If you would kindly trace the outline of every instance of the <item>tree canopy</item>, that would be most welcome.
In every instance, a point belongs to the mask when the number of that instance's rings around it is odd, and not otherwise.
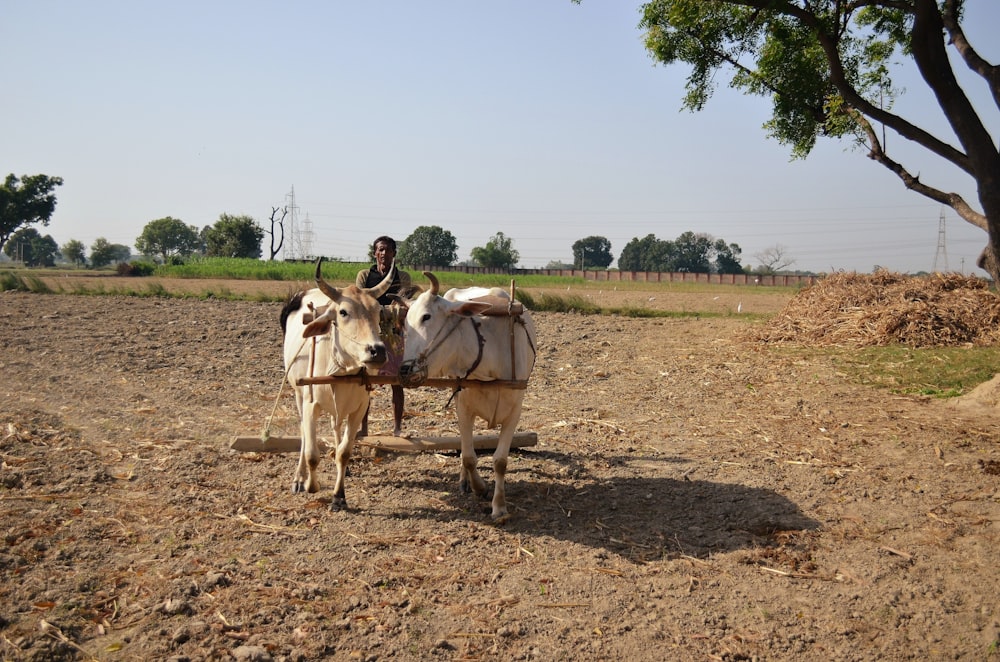
[[[641,239],[635,237],[625,246],[618,260],[619,269],[623,271],[650,271],[731,274],[744,272],[739,261],[742,250],[736,243],[727,244],[723,239],[716,239],[707,234],[686,231],[672,241],[657,239],[652,233]]]
[[[612,245],[608,239],[602,236],[588,236],[573,243],[572,247],[574,267],[579,269],[594,268],[606,269],[613,261],[614,257],[611,251]]]
[[[96,268],[102,267],[116,262],[120,263],[128,261],[131,256],[131,250],[125,245],[112,243],[103,237],[98,237],[91,246],[91,265]]]
[[[789,146],[796,157],[806,157],[820,137],[848,140],[867,150],[867,156],[895,174],[907,188],[953,209],[960,217],[987,232],[988,242],[979,263],[1000,283],[1000,154],[984,118],[977,111],[958,78],[985,85],[996,106],[1000,107],[1000,67],[985,60],[969,40],[963,28],[966,0],[868,0],[848,3],[841,0],[654,0],[644,5],[640,28],[645,31],[645,46],[656,61],[665,64],[684,63],[691,67],[682,104],[691,111],[701,110],[729,71],[728,85],[745,93],[771,99],[773,115],[764,127],[770,136]],[[892,71],[896,66],[915,68],[934,96],[953,135],[936,135],[930,127],[918,127],[892,109],[900,91],[893,84]],[[910,164],[889,153],[878,125],[925,149],[921,156],[945,161],[970,177],[976,186],[981,210],[958,194],[921,180],[919,157],[910,157]]]
[[[215,224],[206,228],[203,234],[206,256],[217,257],[260,258],[262,254],[261,245],[264,235],[264,230],[252,217],[245,215],[231,215],[223,212]]]
[[[34,227],[22,227],[11,235],[3,249],[5,254],[15,260],[20,260],[26,266],[32,267],[37,266],[54,266],[56,256],[58,252],[58,246],[54,239],[49,235],[42,236]]]
[[[487,243],[484,247],[474,247],[470,253],[470,257],[479,265],[487,268],[510,269],[515,267],[519,259],[519,253],[513,247],[513,240],[507,237],[501,232],[497,232]]]
[[[135,246],[141,253],[152,256],[158,256],[165,262],[173,255],[189,255],[200,248],[201,242],[198,230],[195,226],[185,224],[181,221],[168,216],[163,218],[151,221],[145,226],[141,235],[135,240]]]
[[[419,226],[397,246],[397,262],[404,265],[415,266],[419,265],[428,266],[450,266],[457,261],[457,242],[452,233],[438,226]]]
[[[86,261],[86,248],[82,241],[74,239],[70,239],[60,247],[60,252],[67,261],[77,265],[83,265]]]
[[[63,181],[61,177],[52,177],[42,174],[30,176],[25,175],[20,179],[13,174],[9,174],[0,189],[0,248],[1,250],[13,234],[23,227],[37,223],[47,226],[56,207],[56,197],[52,192],[55,187],[62,185]]]

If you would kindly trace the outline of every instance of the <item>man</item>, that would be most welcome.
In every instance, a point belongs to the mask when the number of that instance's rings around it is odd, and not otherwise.
[[[395,311],[389,307],[394,302],[390,295],[404,293],[412,289],[412,281],[408,273],[397,268],[392,284],[384,295],[377,300],[383,307],[380,325],[380,333],[387,348],[388,360],[378,374],[397,376],[403,353],[403,340],[401,330],[398,326]],[[373,243],[373,254],[375,262],[371,267],[358,272],[355,285],[360,288],[369,288],[379,284],[389,272],[396,257],[396,241],[389,236],[380,236]],[[401,436],[404,401],[403,387],[399,385],[391,385],[392,394],[394,435]],[[368,434],[368,411],[366,411],[359,434],[362,438]]]

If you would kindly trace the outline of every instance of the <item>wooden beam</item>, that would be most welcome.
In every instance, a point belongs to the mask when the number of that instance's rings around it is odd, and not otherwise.
[[[481,297],[470,299],[471,302],[488,304],[492,307],[481,312],[480,314],[486,316],[519,316],[525,311],[522,302],[502,297],[486,295]]]
[[[357,441],[359,445],[398,452],[410,452],[456,450],[461,449],[461,441],[459,437],[426,437],[422,436],[406,437],[398,437],[391,435],[378,435],[361,438]],[[495,450],[499,439],[499,434],[488,434],[486,435],[473,435],[474,448],[478,450]],[[512,448],[537,445],[537,432],[516,432],[511,443]]]
[[[300,378],[295,381],[297,386],[343,383],[351,383],[381,385],[389,384],[407,386],[401,383],[398,376],[390,375],[326,375]],[[492,380],[488,381],[456,378],[427,378],[417,386],[420,387],[443,388],[470,387],[498,387],[522,390],[527,388],[528,380]]]
[[[397,452],[411,452],[459,450],[461,446],[460,437],[421,436],[401,437],[390,435],[373,435],[356,440],[357,445]],[[258,436],[235,436],[229,448],[243,452],[276,453],[299,452],[301,445],[301,438],[296,436],[272,436],[265,440]],[[474,447],[478,450],[495,450],[499,438],[499,434],[485,434],[473,436]],[[515,448],[537,445],[537,433],[530,431],[516,432],[510,447]],[[334,445],[328,437],[320,437],[323,452],[332,449]]]

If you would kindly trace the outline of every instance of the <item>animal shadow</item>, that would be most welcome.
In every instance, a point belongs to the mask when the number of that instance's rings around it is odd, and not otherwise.
[[[576,456],[547,452],[520,453],[530,461],[515,463],[507,478],[507,496],[512,515],[504,527],[509,532],[527,535],[549,536],[643,561],[684,555],[704,558],[716,553],[772,545],[777,537],[818,529],[819,522],[803,514],[796,503],[771,489],[707,480],[689,480],[677,465],[690,464],[685,458],[613,457],[604,459],[607,469],[594,476]],[[431,490],[440,495],[439,508],[412,506],[420,500],[410,500],[408,515],[449,522],[459,517],[488,521],[488,502],[457,491],[458,457],[453,465],[445,464],[431,472],[401,478],[399,486],[407,490]],[[635,476],[631,464],[637,461],[663,463],[665,476]],[[489,483],[492,474],[490,461],[480,460],[480,471]]]

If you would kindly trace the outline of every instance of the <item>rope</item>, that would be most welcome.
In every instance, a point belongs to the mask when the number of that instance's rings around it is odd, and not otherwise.
[[[279,403],[284,387],[288,380],[288,375],[295,361],[294,359],[286,369],[280,383],[279,390],[270,414],[266,419],[264,428],[261,434],[261,441],[266,442],[270,437],[270,433],[271,423]],[[299,355],[309,338],[304,338],[296,353],[296,360]]]

